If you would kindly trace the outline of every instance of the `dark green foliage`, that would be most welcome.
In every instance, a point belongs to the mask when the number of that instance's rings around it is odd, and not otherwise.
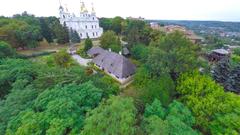
[[[26,82],[21,85],[26,85],[30,83],[35,79],[37,75],[36,70],[33,69],[35,68],[34,66],[31,62],[19,59],[4,59],[0,61],[0,98],[3,98],[6,94],[10,93],[9,92],[12,88],[14,83],[18,82],[16,81],[25,80],[23,81]]]
[[[160,38],[155,44],[156,48],[153,48],[152,52],[149,57],[147,61],[147,65],[153,75],[159,75],[166,72],[171,74],[171,75],[174,80],[178,77],[179,73],[190,71],[199,67],[200,65],[198,58],[199,49],[197,45],[195,45],[182,34],[182,33],[178,32],[174,32],[169,34],[163,38],[164,37],[160,37]]]
[[[9,44],[3,41],[0,41],[0,59],[8,57],[13,57],[15,54],[15,52]]]
[[[46,20],[49,18],[40,17],[42,18],[39,18],[40,25],[41,29],[41,33],[44,38],[50,43],[53,42],[53,34],[51,28],[50,28],[48,23],[50,23]]]
[[[150,103],[156,98],[160,100],[164,106],[167,106],[171,101],[175,93],[175,86],[173,81],[170,76],[171,75],[165,74],[158,78],[154,77],[151,76],[146,68],[142,67],[140,67],[136,73],[134,82],[137,87],[141,92],[141,96],[144,102],[149,103]]]
[[[70,33],[70,39],[72,43],[80,43],[80,38],[77,32],[77,31],[71,29],[69,33]]]
[[[148,47],[142,44],[136,44],[138,45],[134,45],[131,49],[131,54],[134,59],[139,60],[144,62],[144,60],[145,62],[148,56],[150,51]]]
[[[121,34],[122,30],[122,22],[125,20],[123,18],[119,17],[115,17],[114,19],[113,17],[111,29],[117,34]]]
[[[56,35],[55,34],[58,43],[63,44],[70,42],[69,41],[69,32],[67,26],[66,28],[66,24],[65,23],[63,27],[60,23],[57,23],[56,26],[55,25],[53,29]]]
[[[154,101],[151,105],[147,105],[145,109],[144,118],[144,122],[143,120],[142,126],[145,132],[146,133],[152,135],[169,135],[167,134],[174,135],[181,135],[190,134],[196,135],[199,133],[191,128],[195,123],[195,119],[192,115],[188,108],[183,105],[182,103],[175,101],[174,101],[169,105],[167,109],[163,108],[159,100],[154,100]]]
[[[104,97],[109,97],[111,95],[117,95],[119,92],[120,91],[118,82],[117,82],[110,77],[105,75],[96,74],[92,76],[91,75],[91,79],[94,83],[94,84],[96,87],[101,89],[105,91],[103,91]]]
[[[93,47],[93,45],[92,41],[89,37],[85,40],[84,45],[84,51],[86,52]]]
[[[126,27],[124,31],[124,34],[126,38],[128,43],[129,43],[129,45],[133,46],[135,44],[140,43],[148,45],[150,42],[150,36],[151,30],[149,26],[147,26],[147,25],[144,21],[134,20],[127,20],[126,25]]]
[[[7,132],[7,134],[11,133],[16,134],[42,134],[42,133],[62,135],[68,133],[72,134],[76,134],[80,132],[81,127],[83,126],[83,122],[85,114],[89,109],[95,108],[100,101],[102,96],[101,90],[94,87],[90,81],[81,85],[72,84],[62,87],[56,86],[55,88],[45,91],[39,95],[34,104],[32,110],[27,110],[22,112],[9,122]]]
[[[231,64],[231,63],[228,59],[224,59],[220,61],[219,61],[213,70],[213,78],[225,88],[226,90],[231,91],[238,93],[240,92],[239,76],[240,74],[240,65],[239,63],[235,64]]]
[[[18,86],[14,86],[19,88],[15,88],[11,93],[6,96],[6,100],[4,100],[0,101],[0,133],[1,135],[4,134],[7,127],[8,121],[13,117],[17,116],[19,113],[19,112],[23,111],[28,108],[31,108],[33,104],[33,100],[36,98],[38,93],[37,90],[31,88],[31,87],[26,88],[22,89],[20,85],[20,88],[18,84]]]
[[[117,134],[122,135],[134,135],[135,131],[136,130],[134,126],[136,122],[136,110],[134,106],[133,101],[131,98],[116,97],[110,97],[107,101],[103,101],[97,108],[91,111],[88,115],[86,119],[85,125],[81,134],[82,135],[113,135]]]
[[[61,50],[55,54],[54,55],[54,59],[55,63],[61,67],[67,68],[68,67],[72,64],[73,60],[70,54],[68,54],[66,50]]]
[[[43,36],[48,39],[51,33],[51,37],[53,40],[57,40],[58,43],[64,44],[69,42],[69,32],[67,28],[67,27],[61,25],[58,18],[54,17],[45,17],[44,19],[46,23],[47,26],[44,26],[40,28],[43,30],[49,31],[50,28],[50,33],[44,33]]]
[[[111,29],[112,23],[112,19],[108,18],[100,18],[99,22],[101,27],[105,30],[104,31],[112,30]]]

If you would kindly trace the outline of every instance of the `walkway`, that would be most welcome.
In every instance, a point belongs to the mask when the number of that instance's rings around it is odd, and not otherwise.
[[[72,58],[77,61],[80,65],[87,66],[89,65],[87,64],[93,60],[91,59],[85,59],[76,54],[74,54],[73,53]]]

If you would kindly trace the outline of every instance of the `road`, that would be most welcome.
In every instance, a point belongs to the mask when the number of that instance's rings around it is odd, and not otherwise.
[[[80,65],[87,66],[88,63],[92,61],[92,59],[85,59],[76,54],[74,54],[73,53],[72,58],[77,61]]]

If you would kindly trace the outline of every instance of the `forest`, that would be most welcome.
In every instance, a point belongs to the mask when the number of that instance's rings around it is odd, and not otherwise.
[[[231,57],[215,64],[209,63],[202,55],[203,46],[193,43],[180,32],[166,33],[151,29],[145,21],[125,19],[120,17],[110,18],[100,18],[100,25],[105,30],[100,40],[101,47],[106,49],[110,48],[117,53],[122,48],[120,40],[126,41],[131,54],[128,58],[138,67],[132,83],[124,89],[109,76],[101,72],[94,73],[92,66],[84,67],[77,64],[65,50],[35,59],[23,58],[18,53],[18,49],[28,49],[37,47],[40,40],[64,44],[69,42],[69,33],[76,33],[59,24],[57,17],[36,17],[27,13],[23,13],[10,18],[0,17],[0,40],[0,135],[115,135],[196,135],[207,134],[218,135],[240,135],[240,129],[240,50],[236,49]],[[91,39],[85,39],[84,48],[77,51],[82,55],[93,45]],[[76,42],[80,42],[77,36],[70,36],[76,38]]]

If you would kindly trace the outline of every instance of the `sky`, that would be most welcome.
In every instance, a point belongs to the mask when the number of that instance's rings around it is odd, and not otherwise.
[[[91,3],[93,3],[98,17],[111,17],[120,16],[125,18],[130,16],[134,17],[138,17],[140,16],[147,19],[170,20],[204,20],[227,21],[236,21],[240,22],[240,0],[81,0],[81,1],[85,2],[90,11],[91,7]],[[21,13],[24,11],[26,11],[37,16],[59,16],[59,0],[0,0],[0,16],[11,16],[14,14]],[[65,0],[61,0],[62,7],[67,7],[70,12],[74,12],[77,16],[80,11],[80,0]]]

